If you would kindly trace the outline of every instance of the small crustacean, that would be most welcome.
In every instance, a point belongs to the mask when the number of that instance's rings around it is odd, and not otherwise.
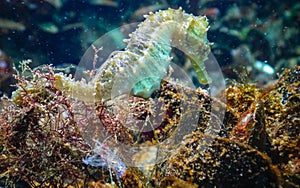
[[[124,51],[118,51],[113,53],[100,68],[93,79],[88,83],[73,80],[73,79],[60,74],[55,75],[56,80],[55,85],[57,89],[69,94],[74,98],[87,102],[104,101],[110,100],[113,87],[117,89],[117,96],[126,93],[129,88],[132,94],[139,97],[149,98],[154,91],[159,89],[162,79],[168,75],[168,70],[172,59],[170,55],[172,47],[177,48],[185,53],[190,60],[201,84],[209,84],[210,79],[207,73],[203,62],[207,59],[211,44],[207,41],[208,22],[206,16],[195,16],[186,13],[180,8],[176,10],[172,9],[159,11],[155,13],[150,12],[146,17],[145,21],[140,24],[135,32],[129,35],[131,37],[126,40],[127,46]]]
[[[266,134],[266,127],[265,116],[264,107],[263,103],[261,99],[256,99],[251,105],[248,110],[241,114],[241,116],[236,125],[232,130],[230,135],[229,138],[234,141],[247,144],[259,150],[260,151],[264,151],[265,149],[267,132]]]
[[[95,141],[96,146],[95,146],[94,150],[95,154],[90,156],[88,156],[82,160],[84,164],[90,165],[96,167],[107,167],[109,171],[111,181],[112,180],[113,181],[111,169],[114,169],[115,173],[116,174],[118,179],[123,175],[127,167],[126,166],[121,160],[121,159],[117,157],[117,151],[116,149],[113,151],[108,148],[108,146],[106,146],[104,142],[102,143],[98,141]],[[119,185],[119,187],[123,187],[121,186]]]

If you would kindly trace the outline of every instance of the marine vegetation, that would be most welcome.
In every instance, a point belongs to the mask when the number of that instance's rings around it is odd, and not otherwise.
[[[170,48],[174,45],[184,51],[191,60],[201,82],[206,83],[210,81],[201,64],[209,51],[209,44],[205,37],[208,25],[204,17],[196,17],[183,13],[182,9],[176,10],[169,9],[154,14],[150,14],[128,41],[128,45],[125,51],[114,53],[97,73],[90,83],[78,82],[59,73],[51,66],[43,66],[32,69],[28,66],[29,60],[21,63],[22,67],[15,77],[17,81],[16,88],[11,98],[2,97],[1,102],[2,106],[0,118],[0,186],[47,187],[259,187],[299,187],[300,177],[300,131],[299,127],[300,107],[299,85],[300,81],[300,66],[284,70],[277,82],[265,88],[260,88],[249,82],[238,83],[234,81],[218,94],[218,98],[212,96],[203,88],[190,88],[179,82],[168,78],[170,59]],[[181,43],[160,43],[157,37],[151,44],[139,33],[143,26],[155,22],[158,18],[164,18],[167,23],[153,35],[164,33],[177,27],[173,20],[179,21],[187,31],[191,31],[191,37],[185,32]],[[130,82],[132,90],[130,95],[124,98],[117,96],[113,99],[110,94],[118,72],[122,79],[138,78],[137,82]],[[147,145],[146,149],[126,157],[139,162],[140,166],[130,166],[117,148],[112,148],[111,145]],[[189,56],[186,45],[190,38],[200,35],[200,46],[188,44],[202,57]],[[169,140],[168,147],[172,147],[170,156],[158,150],[151,151],[150,147],[163,142]],[[164,72],[149,73],[148,68],[153,71],[162,66]],[[92,125],[102,126],[103,129],[88,131]],[[157,156],[164,156],[162,160],[150,158],[153,154]],[[152,119],[157,113],[162,121]],[[104,135],[105,140],[97,140],[100,134]],[[225,109],[224,119],[218,115]],[[186,126],[192,128],[193,132],[186,132]],[[202,28],[203,32],[197,32],[196,26]],[[156,64],[158,60],[165,60],[163,64]],[[176,137],[178,132],[183,133],[182,137]],[[153,105],[153,101],[159,101],[158,106]],[[183,33],[175,32],[170,37]],[[147,164],[149,157],[151,161],[152,166]],[[124,126],[128,121],[131,127]],[[196,124],[191,122],[196,118]],[[189,20],[187,25],[182,24]],[[87,138],[84,133],[89,133]],[[198,23],[193,19],[199,19]],[[165,113],[160,113],[162,109]]]

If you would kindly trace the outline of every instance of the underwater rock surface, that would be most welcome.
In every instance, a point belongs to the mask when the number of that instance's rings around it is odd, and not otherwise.
[[[177,151],[168,159],[164,162],[156,164],[151,176],[147,176],[142,169],[129,167],[121,174],[117,175],[109,166],[94,167],[84,164],[82,160],[86,154],[92,152],[89,146],[85,144],[80,135],[79,126],[73,119],[72,104],[69,98],[54,88],[53,82],[55,78],[51,67],[33,71],[32,75],[26,78],[18,77],[18,89],[12,99],[2,98],[2,104],[6,104],[0,115],[1,148],[0,173],[2,180],[11,185],[19,179],[33,187],[42,186],[54,186],[63,187],[67,185],[78,186],[88,185],[92,187],[108,185],[114,182],[118,182],[115,186],[129,187],[133,186],[144,187],[188,186],[192,187],[203,186],[223,186],[240,187],[245,185],[273,187],[297,187],[299,180],[299,91],[300,66],[290,70],[285,70],[276,84],[264,90],[259,90],[253,86],[250,87],[246,84],[236,84],[244,98],[236,101],[237,105],[227,104],[226,115],[219,136],[202,132],[201,125],[212,126],[211,124],[206,124],[211,115],[207,112],[210,107],[210,101],[214,99],[203,93],[196,91],[198,98],[186,99],[193,101],[201,100],[202,107],[197,110],[204,113],[199,122],[199,128],[191,134],[185,136]],[[251,138],[255,138],[263,133],[267,137],[253,146],[250,142]],[[235,129],[236,126],[241,126],[238,120],[245,118],[244,113],[251,114],[249,121],[244,122],[242,129]],[[263,114],[260,110],[252,110],[252,108],[261,108],[261,105],[250,105],[258,99],[265,106]],[[165,93],[172,84],[175,88],[176,83],[169,83],[158,92]],[[224,93],[227,98],[235,97],[229,87]],[[261,119],[265,120],[265,126],[258,126],[260,131],[256,131],[256,123],[260,124]],[[252,96],[248,101],[249,110],[245,106],[245,98],[247,94]],[[237,130],[239,135],[250,139],[239,139],[233,135],[237,135]],[[257,113],[264,116],[257,119]],[[243,108],[239,105],[243,103]],[[30,70],[27,66],[26,70]]]
[[[162,167],[162,171],[163,177],[167,176],[176,177],[186,181],[195,183],[200,187],[215,187],[213,186],[228,187],[278,187],[281,183],[281,179],[279,171],[276,166],[272,165],[271,160],[268,156],[246,145],[233,142],[226,138],[216,137],[209,135],[205,135],[198,132],[191,135],[187,135],[182,145],[179,149],[178,154],[167,160],[165,166]],[[212,143],[206,142],[213,139]]]
[[[2,96],[1,103],[0,126],[0,187],[166,187],[240,187],[244,186],[263,187],[299,187],[300,183],[300,78],[299,53],[298,35],[299,3],[293,5],[289,2],[263,2],[261,6],[254,2],[240,2],[230,1],[228,5],[220,7],[218,1],[203,1],[204,6],[199,10],[199,2],[190,1],[194,6],[185,6],[198,15],[200,11],[216,21],[211,25],[209,40],[216,42],[212,50],[220,60],[224,74],[233,75],[238,81],[231,80],[225,90],[220,93],[218,98],[210,96],[205,89],[188,88],[173,80],[163,79],[149,88],[151,92],[146,92],[143,87],[134,90],[142,95],[131,96],[124,101],[115,99],[110,103],[103,103],[101,99],[92,104],[72,98],[55,84],[62,82],[67,82],[72,79],[57,75],[53,66],[42,66],[31,70],[26,62],[20,63],[21,68],[17,67],[17,89],[10,98]],[[0,48],[13,54],[10,49],[20,48],[22,57],[29,54],[34,60],[34,66],[43,62],[77,62],[80,49],[76,44],[87,47],[98,34],[90,29],[94,27],[102,32],[113,25],[99,21],[98,12],[102,13],[111,20],[111,10],[116,11],[117,26],[124,20],[116,8],[125,2],[115,3],[111,1],[86,1],[90,9],[74,11],[74,4],[70,1],[42,1],[38,3],[30,0],[21,4],[16,1],[0,2],[1,7],[13,6],[18,12],[13,11],[4,15],[6,11],[0,11],[0,20],[7,25],[0,24],[1,37],[0,43],[9,45]],[[171,155],[164,155],[163,151],[146,149],[126,157],[138,161],[146,166],[126,166],[121,157],[122,151],[109,147],[108,143],[130,145],[139,145],[153,146],[173,136],[175,132],[184,132],[185,126],[194,128],[193,133],[187,132],[181,138],[173,139]],[[128,14],[126,17],[134,20],[137,15],[171,5],[177,7],[176,2],[164,1],[164,4],[139,9],[136,5],[125,10]],[[147,121],[152,114],[158,114],[163,117],[161,122],[151,121],[147,124],[148,132],[138,131],[144,124],[134,124],[129,129],[123,123]],[[10,56],[1,56],[9,66],[2,68],[1,84],[5,86],[10,83],[3,80],[13,73]],[[89,131],[94,134],[89,135],[91,142],[98,138],[98,134],[101,130],[109,141],[99,142],[98,147],[93,146],[82,134]],[[250,79],[244,78],[232,62],[242,66],[250,72]],[[277,81],[270,84],[270,79],[285,65],[290,68],[284,70]],[[148,46],[148,44],[140,43],[164,57],[164,50]],[[278,13],[267,15],[277,7],[284,9],[283,18]],[[252,84],[252,80],[262,77],[269,83]],[[67,37],[72,36],[68,41],[72,47],[60,45]],[[90,126],[99,124],[105,129],[89,130]],[[138,83],[142,86],[157,79],[151,78]],[[65,53],[57,53],[53,59],[53,48]],[[219,113],[225,109],[225,118],[219,118]],[[159,101],[162,107],[153,106],[153,101]],[[206,35],[207,23],[203,18],[204,31]],[[158,160],[152,155],[163,156],[163,160]],[[154,15],[147,17],[150,25]],[[164,109],[167,113],[161,113],[156,109]],[[209,53],[207,46],[202,54]],[[180,124],[183,118],[190,120]],[[139,41],[132,40],[134,47]],[[183,110],[182,104],[186,105],[187,111]],[[93,15],[92,7],[98,13]],[[121,109],[120,114],[116,113],[116,109]],[[112,78],[108,70],[108,80]],[[114,69],[114,73],[118,73],[119,69]],[[108,11],[102,6],[109,6]],[[136,10],[133,14],[127,12]],[[74,35],[80,32],[80,37]],[[181,60],[176,56],[174,60]],[[185,61],[189,58],[181,57]],[[27,48],[23,49],[24,42]],[[25,36],[26,40],[20,40]],[[159,78],[165,77],[160,74]]]

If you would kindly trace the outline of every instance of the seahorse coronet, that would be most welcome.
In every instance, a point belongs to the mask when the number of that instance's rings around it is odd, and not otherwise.
[[[168,69],[172,59],[170,55],[172,48],[177,48],[185,53],[187,57],[191,60],[194,69],[198,77],[199,82],[203,84],[207,84],[211,81],[205,69],[204,63],[210,50],[211,43],[207,39],[207,32],[209,28],[208,19],[204,16],[196,16],[184,12],[182,8],[174,9],[169,9],[165,10],[160,10],[155,13],[151,12],[144,16],[145,20],[139,24],[136,30],[129,35],[129,39],[124,40],[127,44],[126,48],[122,51],[113,52],[113,53],[98,70],[94,78],[89,83],[79,82],[60,74],[55,75],[56,80],[54,85],[56,89],[63,91],[74,98],[88,102],[93,101],[106,101],[112,99],[112,92],[113,88],[117,88],[116,95],[128,93],[128,87],[134,95],[145,98],[149,98],[152,92],[159,89],[161,80],[168,75]]]

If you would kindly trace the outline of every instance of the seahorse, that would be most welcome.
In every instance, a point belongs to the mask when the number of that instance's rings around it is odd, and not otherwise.
[[[196,16],[186,13],[180,8],[174,9],[161,10],[155,13],[150,12],[149,14],[144,16],[145,20],[139,24],[137,29],[129,35],[129,39],[124,40],[127,44],[126,48],[122,51],[113,52],[109,58],[101,66],[93,79],[88,83],[80,81],[75,81],[70,77],[59,74],[55,74],[55,88],[69,94],[74,98],[88,102],[103,101],[107,101],[111,99],[111,94],[113,87],[117,84],[119,95],[128,88],[132,88],[132,95],[148,99],[155,90],[159,89],[162,79],[168,75],[168,70],[172,59],[170,55],[172,48],[177,48],[185,53],[190,60],[193,67],[197,75],[199,82],[203,84],[208,84],[211,80],[205,68],[204,63],[210,50],[211,43],[207,40],[207,32],[209,28],[208,19],[204,16]]]

